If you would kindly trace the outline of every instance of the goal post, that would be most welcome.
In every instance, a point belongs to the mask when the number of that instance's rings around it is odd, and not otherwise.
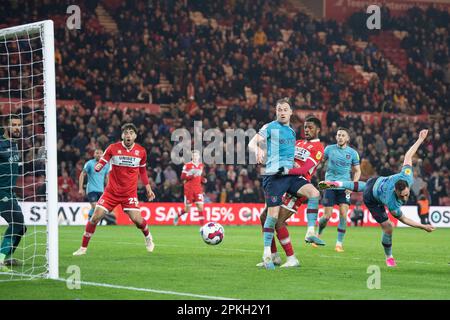
[[[43,22],[43,38],[44,84],[44,88],[45,120],[46,124],[45,137],[47,143],[46,152],[47,202],[47,232],[48,236],[47,240],[48,248],[48,262],[49,270],[48,277],[52,279],[59,279],[58,250],[58,204],[57,159],[57,140],[56,107],[55,65],[54,52],[54,30],[53,21],[48,20]]]
[[[18,178],[32,177],[32,188],[35,193],[30,196],[22,191],[22,197],[18,194],[19,202],[25,203],[29,198],[33,201],[44,201],[46,208],[46,232],[32,232],[31,241],[42,241],[42,243],[23,244],[26,248],[34,246],[34,252],[23,257],[31,267],[22,267],[22,276],[41,276],[52,279],[59,279],[58,250],[58,196],[56,104],[54,39],[54,26],[51,20],[37,22],[8,28],[0,30],[0,42],[1,48],[0,73],[0,110],[3,116],[19,113],[23,120],[22,140],[28,139],[27,147],[20,151],[28,157],[21,160],[23,174]],[[45,160],[45,169],[41,170],[45,177],[41,177],[35,170],[35,164],[40,160]],[[43,265],[35,266],[40,260],[34,257],[39,254],[38,246],[45,246],[45,254],[42,252]],[[37,176],[43,180],[44,188],[38,188]],[[40,233],[47,235],[45,241],[40,239]],[[22,186],[23,190],[28,185],[24,182]],[[43,159],[39,159],[35,154],[40,154]],[[31,132],[31,137],[26,135]],[[12,276],[17,271],[13,270]]]

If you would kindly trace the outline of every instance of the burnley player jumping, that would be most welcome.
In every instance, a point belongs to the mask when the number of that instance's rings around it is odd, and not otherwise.
[[[422,229],[428,232],[434,231],[434,226],[418,223],[402,214],[401,208],[407,201],[409,197],[411,185],[413,184],[413,174],[412,159],[419,147],[427,137],[428,130],[422,130],[419,134],[419,138],[410,148],[405,155],[401,172],[387,177],[374,177],[368,180],[367,183],[361,181],[357,182],[351,181],[321,181],[318,188],[322,190],[331,189],[338,189],[343,188],[358,192],[363,192],[363,200],[375,220],[380,224],[382,231],[382,243],[386,258],[386,263],[388,267],[395,267],[396,263],[392,255],[392,237],[394,224],[389,220],[385,207],[387,207],[389,211],[396,219],[409,226]]]
[[[90,239],[94,233],[97,225],[107,212],[112,211],[116,206],[120,204],[125,212],[135,224],[137,228],[141,229],[145,237],[145,243],[148,252],[152,252],[155,246],[146,222],[141,215],[137,194],[137,187],[139,175],[146,189],[149,201],[153,200],[155,196],[150,186],[147,174],[146,167],[147,154],[145,149],[141,146],[135,143],[137,136],[137,129],[132,123],[127,123],[122,126],[122,141],[112,144],[108,147],[100,160],[95,166],[95,171],[100,172],[109,161],[111,165],[108,183],[104,193],[98,201],[93,215],[87,223],[81,246],[73,255],[82,255],[86,254],[88,244]]]
[[[175,217],[174,221],[174,225],[177,225],[180,217],[190,211],[192,203],[195,203],[199,213],[199,223],[202,227],[204,223],[203,190],[202,183],[206,183],[206,178],[202,177],[203,170],[204,166],[200,161],[200,153],[197,149],[192,152],[192,161],[187,163],[183,166],[181,178],[184,182],[184,202],[185,206],[184,211],[180,213]]]

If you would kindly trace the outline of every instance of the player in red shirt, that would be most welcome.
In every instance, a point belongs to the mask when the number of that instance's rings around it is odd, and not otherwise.
[[[319,138],[319,134],[321,125],[320,120],[314,117],[307,117],[304,124],[305,140],[296,140],[294,160],[294,168],[290,169],[280,168],[279,174],[299,175],[307,181],[310,188],[318,191],[311,183],[311,178],[315,173],[320,162],[323,158],[324,148]],[[297,212],[302,203],[306,203],[308,200],[307,196],[299,197],[286,193],[283,197],[283,203],[280,209],[278,221],[276,226],[277,236],[287,256],[287,261],[282,267],[294,267],[299,266],[299,262],[295,256],[290,239],[286,221],[292,215]],[[308,218],[308,230],[305,237],[305,241],[313,244],[324,245],[324,242],[316,236],[315,227],[317,217],[317,213],[307,212]],[[275,240],[273,240],[271,248],[272,252],[272,259],[275,264],[281,264],[281,259],[277,251]],[[262,226],[264,224],[267,214],[266,208],[260,216]],[[262,266],[261,262],[256,266]]]
[[[192,203],[196,204],[199,214],[199,224],[202,226],[204,223],[204,211],[203,203],[204,197],[202,184],[206,182],[206,178],[202,177],[204,166],[200,161],[200,153],[197,149],[192,152],[192,161],[187,163],[183,166],[181,178],[184,182],[184,201],[185,207],[184,211],[180,213],[175,217],[174,221],[174,225],[178,225],[179,217],[190,211]]]
[[[155,196],[150,186],[147,174],[146,165],[147,154],[145,149],[134,141],[137,137],[137,128],[131,123],[127,123],[122,126],[122,141],[112,144],[107,148],[99,162],[95,165],[94,169],[98,172],[110,161],[111,167],[108,183],[102,196],[98,201],[93,215],[87,223],[81,246],[73,255],[81,255],[86,254],[88,243],[94,232],[98,223],[104,216],[108,212],[113,210],[116,206],[120,204],[125,212],[135,224],[137,228],[141,229],[145,237],[145,243],[148,252],[152,252],[154,248],[153,240],[148,228],[147,223],[142,217],[137,196],[137,187],[139,175],[146,189],[149,201],[153,200]]]

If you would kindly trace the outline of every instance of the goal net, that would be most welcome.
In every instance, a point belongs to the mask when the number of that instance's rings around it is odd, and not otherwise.
[[[43,21],[0,30],[0,107],[1,117],[0,140],[0,233],[1,237],[0,260],[1,264],[0,281],[39,277],[58,278],[58,233],[57,210],[57,168],[55,79],[54,60],[54,34],[52,21]]]

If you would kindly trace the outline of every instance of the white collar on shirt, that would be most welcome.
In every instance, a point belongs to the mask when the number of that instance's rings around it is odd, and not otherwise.
[[[135,144],[134,142],[133,145],[129,148],[127,148],[123,141],[121,142],[123,147],[129,152],[134,148]]]

